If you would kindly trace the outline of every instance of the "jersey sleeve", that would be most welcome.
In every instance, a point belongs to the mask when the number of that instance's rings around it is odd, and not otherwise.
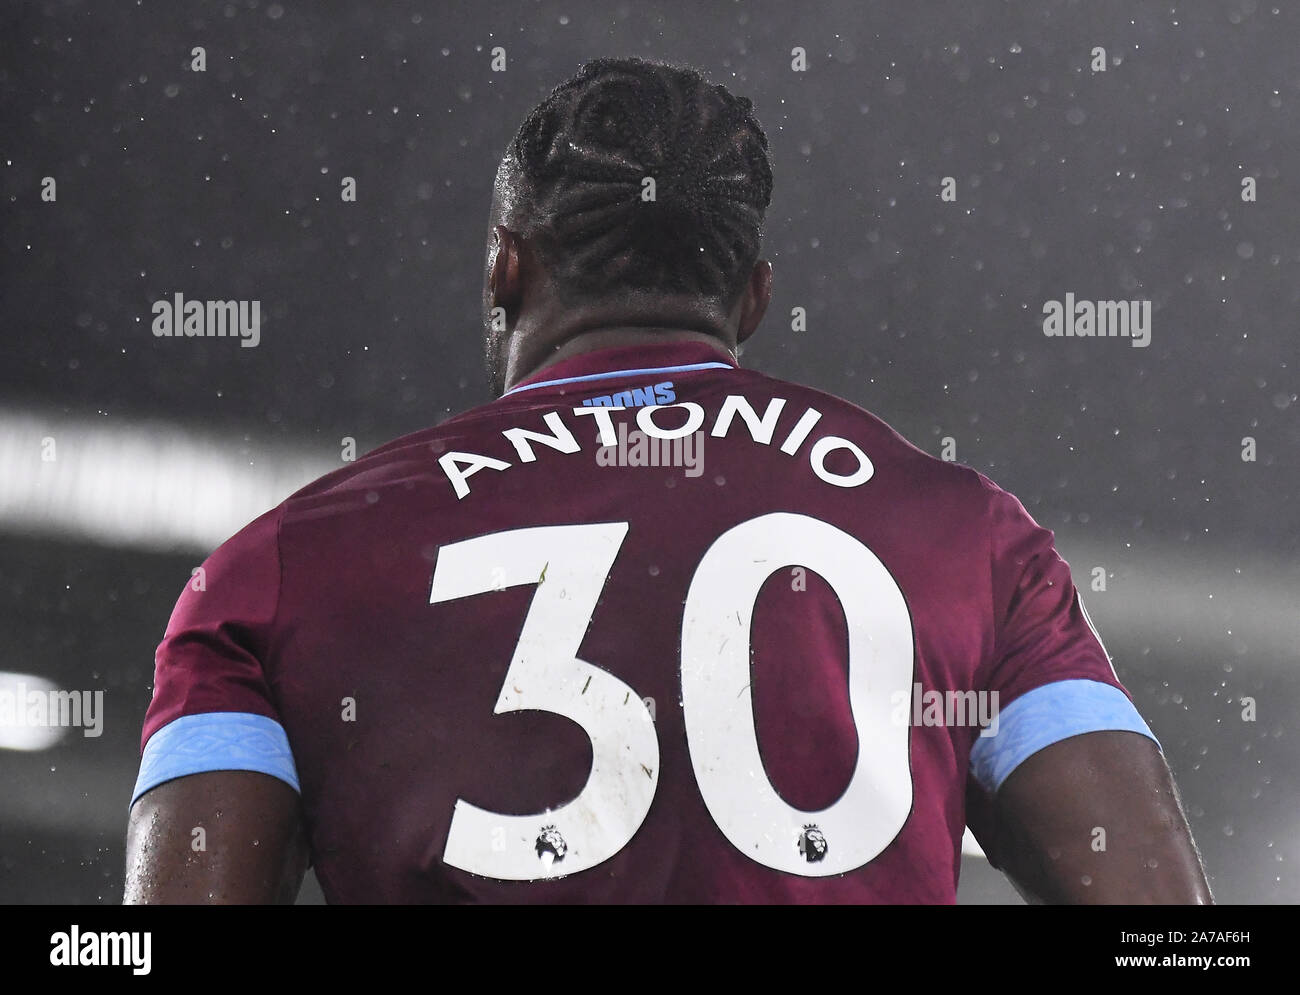
[[[258,518],[216,550],[193,575],[178,600],[156,654],[154,692],[142,729],[140,769],[131,802],[159,784],[185,775],[220,770],[250,770],[276,777],[300,790],[289,742],[275,709],[264,668],[278,606],[280,582],[278,531],[281,507]]]
[[[1156,740],[1119,681],[1107,653],[1086,612],[1067,565],[1055,550],[1053,533],[1037,524],[1016,498],[984,479],[989,500],[988,516],[995,636],[994,649],[979,686],[998,693],[997,723],[977,736],[971,754],[971,775],[984,791],[994,794],[1015,768],[1031,755],[1056,742],[1087,732],[1109,730],[1133,731]]]

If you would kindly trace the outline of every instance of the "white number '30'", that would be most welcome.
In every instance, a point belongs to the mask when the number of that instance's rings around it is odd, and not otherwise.
[[[856,538],[827,523],[798,513],[772,513],[743,522],[716,539],[695,571],[685,600],[681,645],[681,685],[687,740],[696,781],[709,812],[725,837],[741,852],[765,866],[805,877],[843,874],[873,860],[900,831],[913,803],[907,724],[891,721],[890,691],[910,688],[913,670],[912,627],[903,594],[880,560]],[[445,863],[496,880],[532,880],[584,871],[610,858],[630,842],[650,810],[659,776],[659,747],[651,717],[637,692],[608,672],[575,656],[627,531],[627,522],[527,528],[488,535],[445,546],[439,551],[429,602],[434,604],[518,585],[537,584],[494,713],[531,709],[560,714],[578,723],[590,738],[594,762],[586,784],[576,799],[532,816],[502,815],[457,799],[444,852]],[[843,795],[822,811],[800,811],[782,800],[764,771],[758,746],[750,687],[750,625],[759,591],[772,572],[796,564],[817,572],[834,591],[846,615],[849,656],[849,699],[859,744],[856,766]],[[818,827],[815,842],[804,831],[809,824]]]

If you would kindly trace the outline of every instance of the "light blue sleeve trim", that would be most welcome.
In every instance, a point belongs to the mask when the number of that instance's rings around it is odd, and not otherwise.
[[[131,805],[145,792],[162,783],[185,775],[224,770],[244,770],[264,773],[282,780],[301,794],[296,768],[285,730],[276,720],[255,713],[233,712],[214,712],[183,716],[158,729],[148,740],[142,756],[140,769],[131,800]]]
[[[989,792],[996,792],[1009,775],[1028,757],[1054,743],[1086,732],[1115,730],[1139,733],[1160,744],[1127,696],[1117,687],[1096,681],[1073,679],[1045,684],[1022,695],[998,715],[998,731],[994,736],[979,736],[971,751],[971,767],[976,781]]]

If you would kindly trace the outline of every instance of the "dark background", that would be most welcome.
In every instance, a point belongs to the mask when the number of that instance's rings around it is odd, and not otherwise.
[[[222,538],[340,459],[340,439],[356,438],[359,452],[489,399],[480,364],[479,290],[490,185],[499,155],[528,109],[587,58],[634,54],[689,63],[752,99],[771,142],[776,181],[764,252],[777,270],[773,307],[741,362],[836,393],[874,411],[933,454],[952,436],[958,457],[1012,491],[1056,535],[1125,683],[1165,746],[1220,901],[1300,902],[1297,604],[1297,299],[1300,295],[1300,9],[1278,2],[1220,2],[668,3],[158,3],[6,3],[0,20],[0,669],[106,693],[106,733],[35,752],[0,751],[0,902],[120,901],[125,819],[157,640],[188,573]],[[179,291],[192,298],[261,300],[262,343],[153,337],[151,305]],[[1070,291],[1080,298],[1153,301],[1152,343],[1043,337],[1041,305]],[[1016,900],[996,871],[972,857],[964,870],[962,901]],[[357,178],[358,202],[340,201],[341,177]],[[939,200],[941,177],[957,179],[956,203]],[[193,46],[206,47],[207,72],[189,71]],[[1258,202],[1242,203],[1241,178],[1257,179]],[[791,71],[792,46],[807,49],[808,71]],[[807,308],[807,331],[789,330],[793,307]],[[57,179],[57,202],[40,200],[44,176]],[[1106,48],[1107,71],[1090,70],[1092,47]],[[1242,721],[1242,696],[1257,699],[1257,721]],[[506,48],[507,71],[490,71],[495,45]],[[1256,438],[1258,460],[1241,460],[1243,436]],[[59,445],[55,463],[40,460],[44,438]],[[1095,566],[1108,574],[1104,593],[1089,587]]]

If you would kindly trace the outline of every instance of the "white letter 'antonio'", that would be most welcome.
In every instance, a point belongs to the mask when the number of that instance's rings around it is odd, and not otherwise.
[[[787,400],[773,397],[760,415],[743,395],[727,395],[709,429],[709,436],[723,439],[734,433],[743,433],[754,444],[768,446],[778,443],[779,451],[792,458],[800,455],[822,416],[815,408],[806,408],[797,419],[782,418]],[[573,417],[588,416],[594,420],[587,431],[574,432],[558,410],[544,414],[541,427],[512,427],[501,432],[522,464],[539,460],[538,447],[564,454],[578,453],[588,446],[609,446],[616,441],[612,412],[625,410],[620,407],[572,407]],[[866,453],[852,440],[826,434],[816,438],[806,449],[809,468],[818,479],[835,487],[852,488],[871,480],[875,468]],[[700,405],[690,402],[640,407],[636,415],[637,426],[649,437],[674,440],[702,429],[708,417]],[[516,465],[509,460],[466,451],[448,451],[437,461],[460,500],[472,493],[472,477],[484,470],[502,472]],[[854,467],[846,473],[832,471],[827,465],[828,459],[836,453],[847,453]],[[683,419],[682,424],[669,429],[666,425]],[[676,408],[680,414],[667,414]]]

